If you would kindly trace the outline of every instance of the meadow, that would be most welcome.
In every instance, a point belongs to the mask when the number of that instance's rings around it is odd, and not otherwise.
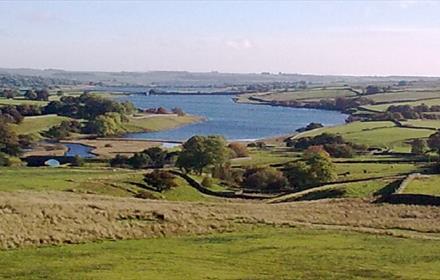
[[[43,116],[25,117],[24,120],[19,124],[15,124],[11,125],[12,129],[18,134],[25,134],[23,135],[32,134],[38,134],[45,131],[54,126],[58,125],[65,120],[69,120],[69,118],[61,116],[53,115],[41,115]]]
[[[440,279],[440,260],[437,249],[440,245],[440,241],[428,240],[406,239],[368,234],[294,228],[257,227],[244,231],[196,236],[149,238],[140,240],[95,243],[33,249],[23,249],[8,251],[0,251],[0,278],[9,279],[189,279],[428,279]]]
[[[410,150],[409,141],[416,138],[427,138],[435,132],[430,129],[418,129],[406,127],[397,127],[394,123],[386,121],[375,121],[373,122],[355,122],[344,125],[331,127],[326,127],[299,134],[293,137],[296,138],[318,135],[322,133],[329,133],[342,135],[347,140],[359,144],[364,144],[373,147],[388,149],[392,149],[397,152],[409,152]]]
[[[404,193],[415,194],[420,194],[431,195],[440,196],[440,176],[438,175],[429,175],[431,176],[427,176],[419,177],[410,182],[408,186],[404,189]]]

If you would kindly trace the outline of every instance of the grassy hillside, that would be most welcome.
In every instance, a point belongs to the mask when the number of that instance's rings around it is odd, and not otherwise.
[[[415,179],[405,188],[404,193],[416,194],[420,194],[433,195],[440,196],[440,175],[431,175],[433,176],[420,177]]]
[[[0,278],[27,279],[218,279],[422,279],[440,279],[440,262],[437,249],[440,245],[440,241],[406,239],[372,235],[367,234],[293,228],[259,228],[240,232],[195,236],[156,238],[128,241],[107,242],[35,249],[25,249],[9,251],[0,251]]]
[[[188,116],[163,115],[154,115],[149,117],[133,118],[129,118],[129,123],[124,125],[127,131],[133,132],[150,131],[157,131],[175,128],[188,124],[196,122],[201,121],[201,117],[186,115]]]
[[[49,129],[54,126],[59,125],[62,121],[70,119],[69,118],[55,115],[42,115],[44,116],[26,117],[24,118],[23,122],[17,125],[12,125],[13,130],[18,134],[30,134],[39,133]]]
[[[295,138],[310,136],[315,136],[325,132],[342,135],[346,140],[361,144],[365,144],[372,147],[389,148],[401,152],[408,152],[410,148],[407,142],[412,139],[417,138],[424,138],[429,136],[435,132],[429,129],[424,130],[422,129],[417,129],[397,127],[394,123],[385,121],[378,121],[376,122],[355,122],[345,125],[330,127],[326,127],[299,134]]]

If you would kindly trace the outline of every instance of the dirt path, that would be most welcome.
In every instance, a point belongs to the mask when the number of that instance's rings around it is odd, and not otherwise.
[[[271,205],[262,203],[228,202],[220,203],[191,203],[109,197],[92,195],[84,195],[61,192],[0,192],[0,248],[10,248],[53,244],[74,243],[107,239],[135,239],[156,236],[183,234],[200,234],[235,230],[240,227],[261,225],[284,226],[305,226],[343,230],[349,230],[406,237],[413,237],[434,239],[440,237],[440,207],[379,204],[373,204],[368,201],[356,199],[322,200],[315,202],[300,202]]]

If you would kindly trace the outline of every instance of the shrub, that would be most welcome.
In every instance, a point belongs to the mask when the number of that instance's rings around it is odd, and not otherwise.
[[[208,176],[205,176],[202,181],[201,183],[203,187],[204,186],[206,188],[211,188],[214,184],[214,182],[212,178]]]
[[[71,166],[80,167],[84,165],[84,159],[79,156],[80,155],[75,155],[75,156],[71,164]]]
[[[110,160],[110,166],[115,167],[123,168],[128,166],[128,162],[129,158],[126,156],[122,156],[124,155],[117,154],[114,158]]]
[[[288,182],[286,178],[281,171],[279,171],[271,167],[259,167],[255,168],[250,168],[245,171],[243,175],[243,185],[250,189],[258,190],[268,192],[277,192],[283,190],[287,186]]]

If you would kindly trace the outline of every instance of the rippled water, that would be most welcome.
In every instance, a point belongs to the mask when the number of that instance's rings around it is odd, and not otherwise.
[[[221,95],[210,96],[208,95],[150,95],[134,95],[120,97],[119,100],[128,100],[134,103],[136,107],[143,108],[159,107],[161,106],[167,108],[180,107],[187,113],[206,117],[208,121],[189,125],[175,129],[166,131],[146,133],[135,133],[125,136],[131,138],[139,138],[169,140],[185,140],[194,135],[222,135],[228,140],[257,139],[291,133],[297,129],[306,125],[311,122],[319,122],[325,125],[333,125],[343,123],[347,115],[334,111],[280,107],[265,105],[238,104],[233,101],[231,96]]]

